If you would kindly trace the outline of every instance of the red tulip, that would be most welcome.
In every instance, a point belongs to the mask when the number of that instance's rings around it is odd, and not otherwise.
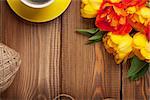
[[[127,21],[127,13],[123,10],[125,9],[120,9],[120,8],[118,9],[115,4],[109,3],[104,2],[104,5],[103,3],[98,13],[96,20],[96,26],[102,30],[105,31],[110,31],[116,34],[129,34],[127,33],[131,32],[132,28],[130,25]]]

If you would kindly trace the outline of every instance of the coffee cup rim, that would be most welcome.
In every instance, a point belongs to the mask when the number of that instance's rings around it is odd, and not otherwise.
[[[30,3],[25,0],[22,0],[20,1],[29,7],[34,8],[43,8],[48,6],[54,2],[54,0],[50,0],[46,3],[39,5]]]

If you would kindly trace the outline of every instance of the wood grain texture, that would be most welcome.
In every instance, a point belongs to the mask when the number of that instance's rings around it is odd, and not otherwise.
[[[71,95],[77,99],[78,100],[90,100],[92,99],[99,100],[107,98],[113,98],[119,100],[120,98],[120,91],[121,67],[117,66],[112,59],[114,59],[108,55],[103,48],[104,48],[102,45],[98,44],[96,46],[92,45],[85,45],[86,41],[87,43],[87,38],[82,36],[82,35],[76,33],[75,30],[78,28],[91,28],[95,27],[90,25],[94,25],[94,20],[84,19],[80,17],[80,0],[73,0],[70,6],[63,16],[62,19],[63,21],[62,26],[62,93],[66,93]]]
[[[2,6],[2,2],[0,2],[0,42],[2,42],[2,10],[1,12]]]
[[[60,85],[59,78],[59,70],[60,64],[59,66],[60,58],[60,47],[61,25],[61,17],[60,17],[55,20],[48,23],[40,24],[35,24],[27,22],[24,21],[15,15],[14,14],[7,5],[5,1],[1,1],[3,6],[1,10],[2,12],[2,17],[3,21],[2,22],[2,26],[3,42],[16,50],[20,53],[22,60],[21,68],[20,69],[13,83],[9,89],[5,92],[2,95],[3,100],[11,100],[9,99],[16,100],[46,100],[51,99],[58,95],[60,90],[59,85]]]
[[[122,96],[123,94],[123,99],[126,100],[150,100],[150,79],[149,74],[150,76],[150,71],[148,71],[146,76],[143,78],[137,81],[130,81],[127,77],[127,72],[129,68],[130,65],[128,61],[128,64],[124,64],[123,67],[122,74],[123,72],[122,81],[122,89],[123,87],[122,92],[123,92]]]
[[[7,5],[6,1],[2,0],[0,3],[0,42],[3,41],[4,43],[18,51],[21,55],[22,61],[21,67],[13,83],[4,93],[0,94],[0,100],[51,100],[55,97],[61,94],[67,94],[73,97],[77,100],[139,100],[150,99],[150,79],[149,75],[150,71],[147,74],[144,79],[134,82],[130,82],[126,77],[129,64],[121,65],[116,65],[114,61],[112,56],[106,52],[101,42],[94,45],[85,45],[87,38],[75,32],[76,29],[83,28],[94,28],[94,19],[85,19],[81,18],[80,13],[80,6],[81,0],[73,0],[69,8],[63,15],[56,19],[52,21],[46,23],[38,24],[28,22],[23,20],[14,14],[12,10]],[[60,100],[70,100],[64,97]]]

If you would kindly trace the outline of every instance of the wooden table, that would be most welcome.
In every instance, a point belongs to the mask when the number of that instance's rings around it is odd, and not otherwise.
[[[113,59],[113,57],[106,52],[102,44],[98,43],[95,45],[85,45],[87,38],[75,32],[76,28],[92,28],[94,24],[94,20],[85,19],[81,18],[80,13],[80,0],[73,0],[70,6],[64,14],[56,19],[47,23],[39,24],[32,23],[25,21],[20,18],[10,9],[5,0],[0,0],[0,16],[1,20],[0,29],[0,40],[4,43],[18,51],[21,55],[22,61],[21,67],[12,85],[5,92],[1,94],[1,100],[51,100],[60,94],[67,94],[73,97],[77,100],[104,100],[102,99],[111,100],[146,100],[146,98],[150,100],[150,80],[149,73],[142,79],[135,81],[129,81],[127,77],[127,69],[129,68],[129,64],[116,65]],[[69,99],[64,97],[63,99],[67,100]]]

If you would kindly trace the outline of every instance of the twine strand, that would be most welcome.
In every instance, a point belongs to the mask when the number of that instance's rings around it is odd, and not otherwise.
[[[56,100],[60,98],[61,97],[66,97],[72,99],[70,100],[75,100],[75,98],[67,94],[60,94],[53,99],[54,100]]]

